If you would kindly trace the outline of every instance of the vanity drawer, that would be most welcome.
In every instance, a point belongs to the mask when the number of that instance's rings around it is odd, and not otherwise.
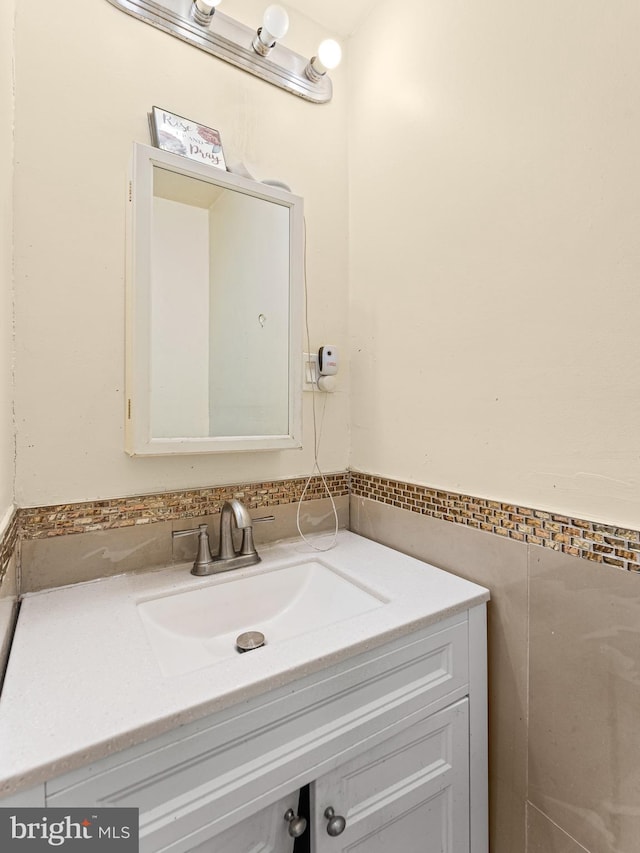
[[[468,694],[468,625],[465,613],[265,694],[47,783],[47,805],[128,806],[140,808],[140,852],[159,851],[183,853],[292,791],[411,725],[426,713],[438,711]]]

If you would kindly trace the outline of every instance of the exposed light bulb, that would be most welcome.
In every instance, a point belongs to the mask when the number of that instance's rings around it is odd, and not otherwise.
[[[332,39],[326,39],[319,46],[317,55],[312,57],[305,69],[305,74],[312,82],[316,83],[320,81],[327,71],[336,68],[340,63],[342,56],[342,52],[340,44],[336,41]]]
[[[289,26],[289,19],[288,14],[285,9],[281,6],[274,4],[267,7],[264,13],[262,26],[258,30],[255,38],[253,44],[254,49],[261,55],[266,56],[275,45],[276,41],[283,38],[287,33]]]
[[[326,70],[333,70],[340,64],[342,57],[342,50],[340,44],[336,41],[332,39],[326,39],[319,45],[317,57],[319,63],[323,65]]]
[[[215,12],[215,8],[222,0],[194,0],[192,8],[194,18],[199,24],[208,25]]]
[[[285,9],[281,6],[273,4],[267,7],[264,13],[262,29],[267,31],[271,40],[282,39],[287,33],[289,26],[289,19],[288,14]]]

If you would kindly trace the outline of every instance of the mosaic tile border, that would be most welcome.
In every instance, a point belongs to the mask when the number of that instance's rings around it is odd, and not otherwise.
[[[325,475],[334,498],[351,494],[450,522],[464,525],[527,544],[545,547],[597,563],[640,573],[640,531],[569,517],[559,514],[427,487],[356,471]],[[293,503],[301,498],[307,477],[250,484],[239,484],[98,501],[22,509],[15,512],[0,541],[0,583],[4,575],[19,539],[39,539],[149,524],[156,522],[201,517],[218,513],[224,501],[235,497],[243,500],[250,509]],[[326,497],[321,477],[312,477],[304,496],[304,501]]]
[[[3,534],[0,538],[0,586],[4,579],[10,562],[13,556],[17,542],[19,533],[19,512],[15,510]]]
[[[351,471],[351,494],[450,522],[464,525],[528,544],[545,547],[597,563],[613,566],[624,570],[640,572],[640,531],[573,518],[559,514],[421,486],[378,476]]]
[[[134,526],[181,519],[202,517],[220,512],[223,502],[235,498],[241,499],[249,509],[294,503],[301,498],[308,478],[299,478],[250,484],[239,484],[116,499],[22,509],[19,513],[19,538],[30,540]],[[349,495],[349,471],[324,476],[334,497]],[[304,496],[305,501],[327,497],[321,477],[312,477]]]

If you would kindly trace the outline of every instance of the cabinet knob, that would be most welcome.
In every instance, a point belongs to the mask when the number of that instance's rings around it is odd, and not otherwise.
[[[340,835],[346,827],[346,820],[343,816],[337,815],[336,816],[333,807],[327,807],[324,813],[324,817],[328,820],[327,829],[328,835],[334,837]]]
[[[307,823],[306,818],[296,815],[293,809],[288,809],[284,816],[285,821],[289,822],[288,831],[290,837],[297,838],[303,835],[307,827]]]

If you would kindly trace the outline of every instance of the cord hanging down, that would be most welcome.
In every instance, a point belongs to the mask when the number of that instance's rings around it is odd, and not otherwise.
[[[313,430],[314,464],[299,499],[297,508],[296,521],[298,532],[303,541],[314,550],[320,552],[328,551],[334,548],[336,544],[339,527],[338,515],[335,501],[319,464],[319,452],[326,409],[326,395],[325,395],[319,431],[317,423],[316,402],[316,390],[315,385],[312,389],[312,410]],[[301,530],[300,515],[303,501],[316,471],[320,477],[323,484],[324,490],[330,499],[335,523],[332,541],[328,546],[320,546],[309,540]],[[307,252],[306,227],[306,217],[304,221],[303,237],[304,271],[303,269],[305,301],[305,326],[307,346],[307,351],[311,353],[308,308]]]

